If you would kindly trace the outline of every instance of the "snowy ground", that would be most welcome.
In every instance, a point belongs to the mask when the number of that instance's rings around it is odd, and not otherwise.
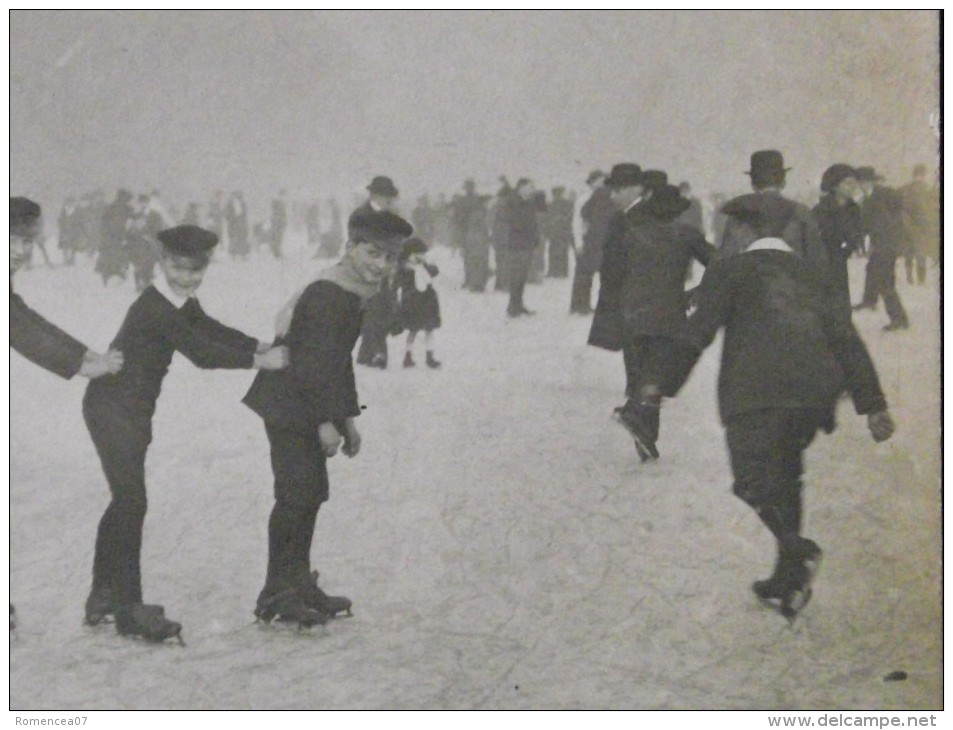
[[[730,494],[730,473],[714,395],[718,348],[711,348],[679,398],[665,404],[658,464],[638,465],[629,438],[608,416],[622,398],[622,357],[585,346],[589,320],[568,316],[569,282],[549,280],[526,291],[536,318],[507,321],[504,295],[461,292],[461,262],[438,251],[444,273],[437,279],[445,323],[437,341],[441,371],[401,370],[402,340],[392,339],[392,366],[387,372],[358,369],[365,451],[356,459],[331,461],[332,498],[319,516],[313,556],[326,587],[354,598],[356,615],[305,635],[257,628],[250,613],[265,573],[266,523],[272,503],[267,443],[261,422],[239,402],[252,378],[250,372],[200,371],[176,355],[159,403],[147,469],[150,500],[143,555],[145,596],[184,624],[188,647],[152,646],[81,626],[97,523],[109,494],[79,409],[85,380],[62,381],[11,354],[11,592],[22,622],[10,642],[10,709],[602,709],[934,709],[942,707],[940,446],[938,270],[932,269],[927,289],[899,285],[914,328],[885,335],[883,310],[854,317],[878,366],[899,430],[893,440],[877,446],[846,403],[835,435],[819,438],[808,454],[806,532],[827,550],[813,600],[795,629],[754,601],[748,586],[773,566],[773,543],[751,511]],[[132,299],[131,284],[104,289],[86,262],[74,269],[38,267],[18,275],[16,286],[30,304],[96,349],[107,347]],[[321,265],[299,254],[282,265],[267,258],[213,264],[200,295],[212,315],[265,339],[278,306]],[[883,682],[884,675],[900,668],[909,674],[906,682]],[[855,293],[863,272],[860,260],[851,262]]]

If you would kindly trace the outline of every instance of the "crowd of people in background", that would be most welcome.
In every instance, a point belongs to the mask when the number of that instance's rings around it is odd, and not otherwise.
[[[105,285],[131,277],[138,295],[107,354],[93,353],[28,308],[11,288],[11,345],[36,363],[65,377],[90,377],[83,411],[113,496],[98,529],[93,586],[86,605],[87,624],[95,625],[114,614],[119,632],[159,641],[180,636],[181,625],[165,616],[162,606],[143,603],[139,561],[146,501],[144,465],[155,403],[174,350],[204,368],[253,368],[261,370],[244,402],[264,419],[272,453],[276,502],[269,525],[269,568],[254,614],[266,622],[280,616],[309,626],[351,609],[350,598],[325,595],[309,565],[310,545],[318,509],[329,494],[325,458],[361,450],[351,350],[362,340],[355,362],[372,368],[388,368],[388,337],[406,332],[403,368],[415,368],[414,345],[422,334],[427,368],[438,370],[434,335],[442,325],[440,301],[433,283],[441,271],[427,256],[434,245],[447,246],[463,260],[461,290],[482,294],[490,284],[509,295],[505,316],[517,320],[534,314],[525,301],[527,285],[572,276],[568,315],[592,317],[588,344],[622,354],[626,397],[613,416],[631,435],[641,462],[657,460],[662,398],[675,396],[718,329],[727,329],[719,379],[719,405],[735,479],[734,493],[752,507],[778,542],[775,572],[752,586],[757,597],[793,620],[808,601],[822,550],[801,533],[803,454],[818,430],[832,431],[835,402],[847,391],[878,442],[891,437],[894,428],[873,362],[852,322],[853,312],[885,303],[888,333],[911,326],[896,287],[896,261],[903,257],[908,285],[924,285],[929,261],[940,262],[939,197],[922,164],[899,191],[885,186],[873,167],[835,163],[821,175],[820,198],[813,207],[784,196],[787,169],[779,150],[752,153],[748,172],[751,191],[707,207],[691,194],[690,183],[671,184],[667,172],[627,162],[588,174],[585,202],[561,185],[544,191],[528,176],[511,183],[504,175],[495,194],[480,193],[471,178],[451,198],[420,196],[404,220],[399,189],[390,177],[376,176],[344,225],[336,201],[291,201],[285,189],[273,196],[264,219],[253,220],[242,192],[215,192],[207,206],[189,201],[180,217],[158,194],[119,189],[112,202],[99,193],[68,197],[56,221],[62,265],[75,266],[78,256],[96,257],[94,269]],[[311,258],[338,259],[292,299],[280,316],[275,341],[262,343],[208,317],[194,296],[221,241],[225,255],[242,262],[254,255],[284,260],[288,230],[298,227]],[[11,273],[28,265],[36,249],[52,267],[36,202],[11,198]],[[846,263],[851,256],[867,256],[864,296],[852,303]],[[707,268],[700,285],[691,288],[694,264]],[[600,283],[595,309],[591,302],[595,275]]]

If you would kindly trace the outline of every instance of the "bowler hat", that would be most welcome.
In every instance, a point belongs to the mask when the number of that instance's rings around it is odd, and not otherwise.
[[[784,182],[786,172],[792,168],[785,168],[782,153],[776,150],[760,150],[752,154],[750,160],[750,168],[746,173],[751,177],[752,183],[755,187],[770,185],[779,185]]]
[[[613,166],[609,176],[606,179],[604,184],[609,187],[615,189],[643,184],[642,177],[642,171],[639,165],[632,163],[620,163]]]
[[[400,192],[398,191],[390,177],[383,176],[375,176],[366,189],[372,194],[387,197],[397,198]]]
[[[691,206],[690,201],[683,197],[676,186],[665,184],[655,188],[651,198],[648,203],[648,208],[651,215],[656,218],[663,221],[670,221],[675,219]]]
[[[377,211],[371,210],[357,213],[350,219],[351,239],[356,243],[372,243],[383,246],[394,253],[399,253],[404,240],[413,234],[412,225],[398,215],[389,211]]]
[[[870,166],[864,166],[856,168],[856,180],[861,181],[868,182],[866,181],[877,182],[882,181],[884,178],[876,173],[874,168]]]
[[[832,193],[842,181],[852,177],[856,179],[857,175],[857,171],[852,167],[843,163],[838,163],[831,166],[823,173],[820,185],[821,192]]]
[[[33,201],[24,197],[10,197],[9,202],[10,229],[30,225],[37,221],[41,215],[41,207]]]
[[[587,185],[591,185],[597,180],[606,178],[606,173],[599,169],[595,169],[589,173],[585,181]]]
[[[199,258],[208,257],[212,248],[218,243],[218,237],[215,233],[191,224],[184,224],[160,231],[156,236],[163,246],[164,251],[172,255],[193,258]]]

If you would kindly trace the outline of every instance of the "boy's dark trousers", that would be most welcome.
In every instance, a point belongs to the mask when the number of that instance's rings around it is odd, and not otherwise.
[[[773,408],[742,413],[729,418],[726,423],[728,447],[734,480],[733,493],[755,510],[763,522],[780,542],[786,537],[801,534],[802,496],[803,453],[813,440],[819,428],[829,429],[832,425],[832,414],[827,410]]]
[[[329,497],[329,483],[325,457],[317,433],[307,434],[265,423],[271,451],[271,462],[274,475],[275,504],[269,520],[269,553],[266,583],[261,595],[267,596],[288,588],[301,587],[310,575],[310,551],[319,507]]]
[[[112,499],[101,519],[98,527],[93,568],[93,593],[109,594],[117,606],[142,603],[140,556],[142,543],[143,525],[147,507],[145,480],[145,459],[151,436],[149,425],[134,424],[120,416],[99,410],[84,403],[84,418],[98,454],[112,495]]]

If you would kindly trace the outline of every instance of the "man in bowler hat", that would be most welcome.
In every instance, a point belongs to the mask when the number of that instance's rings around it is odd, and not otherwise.
[[[722,209],[727,218],[718,253],[718,258],[726,258],[745,251],[752,242],[762,236],[758,233],[766,223],[774,236],[781,238],[799,256],[826,280],[829,275],[829,258],[816,223],[808,207],[782,196],[787,172],[791,169],[785,167],[782,154],[776,150],[761,150],[751,154],[749,175],[753,192],[730,200]]]
[[[592,192],[579,211],[582,224],[582,246],[576,257],[570,305],[570,313],[574,314],[589,315],[593,313],[591,298],[592,283],[594,276],[600,269],[605,239],[608,231],[609,221],[616,209],[615,205],[612,201],[610,189],[604,185],[606,174],[600,170],[593,170],[587,178],[586,183]]]

